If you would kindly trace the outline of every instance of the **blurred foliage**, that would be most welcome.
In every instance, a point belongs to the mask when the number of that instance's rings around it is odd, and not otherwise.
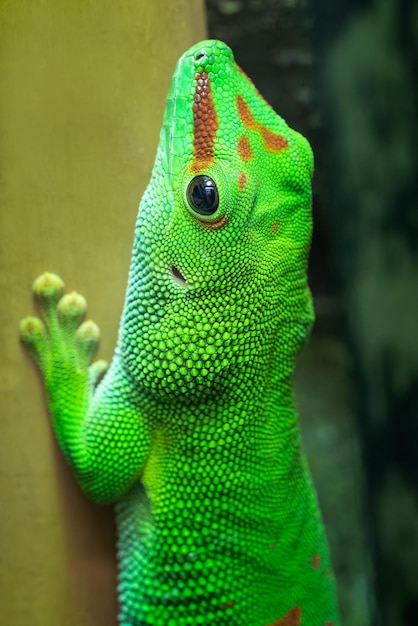
[[[347,336],[352,353],[357,392],[356,414],[365,467],[370,547],[374,565],[376,602],[372,612],[373,622],[393,626],[418,624],[418,331],[418,257],[415,243],[418,235],[416,142],[418,22],[418,7],[411,2],[392,0],[359,3],[353,9],[348,2],[341,16],[334,16],[337,34],[319,34],[319,58],[323,60],[320,87],[324,109],[329,113],[326,142],[328,157],[326,165],[331,187],[330,217],[345,313]],[[323,3],[316,2],[319,13]]]

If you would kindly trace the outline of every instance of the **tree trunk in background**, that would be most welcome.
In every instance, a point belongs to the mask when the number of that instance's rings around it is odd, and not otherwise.
[[[376,596],[373,608],[373,624],[388,626],[416,626],[418,619],[418,300],[417,112],[418,27],[416,2],[385,0],[330,3],[325,0],[313,0],[323,118],[327,133],[328,179],[333,182],[331,207],[333,238],[344,298],[348,334],[353,352],[358,392],[358,419],[366,471],[368,516],[370,525],[370,548],[374,563]]]
[[[165,98],[176,60],[182,52],[205,35],[203,6],[194,0],[118,1],[108,0],[86,2],[69,0],[35,2],[17,0],[0,4],[1,51],[0,62],[1,101],[0,110],[1,189],[0,232],[1,336],[0,340],[1,438],[0,469],[0,623],[10,626],[111,626],[116,624],[116,567],[112,508],[94,506],[81,494],[55,445],[48,422],[43,394],[37,375],[18,342],[18,321],[32,311],[30,288],[33,279],[46,269],[60,274],[70,290],[75,289],[87,297],[90,315],[100,326],[103,338],[99,356],[109,359],[113,353],[126,284],[138,202],[148,180],[157,145]]]

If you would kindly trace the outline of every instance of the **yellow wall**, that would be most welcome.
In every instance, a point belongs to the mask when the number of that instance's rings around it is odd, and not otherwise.
[[[47,269],[61,275],[69,289],[79,290],[89,302],[89,315],[101,326],[103,338],[99,356],[110,359],[114,346],[127,277],[137,205],[149,176],[157,144],[165,97],[176,59],[187,47],[205,36],[202,0],[58,0],[3,0],[0,5],[0,303],[0,623],[9,626],[108,626],[116,624],[114,527],[112,510],[91,505],[79,491],[52,438],[38,376],[19,344],[17,331],[19,319],[32,312],[30,285],[37,275]]]

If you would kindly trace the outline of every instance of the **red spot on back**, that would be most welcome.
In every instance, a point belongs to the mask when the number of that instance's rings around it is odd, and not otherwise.
[[[234,600],[230,600],[222,604],[217,607],[218,610],[225,610],[229,608],[231,608],[235,605],[235,601]]]
[[[265,626],[300,626],[302,615],[302,611],[300,606],[295,606],[290,609],[285,615],[270,623]]]
[[[330,621],[326,621],[325,623],[324,621],[324,626],[334,626],[334,622]]]
[[[253,152],[248,138],[244,135],[241,135],[238,141],[238,153],[242,160],[246,161],[246,162],[250,161],[253,157]]]
[[[190,172],[197,172],[209,166],[214,160],[214,142],[216,133],[218,129],[218,121],[213,101],[210,80],[208,74],[204,71],[196,73],[195,80],[197,81],[194,99],[193,110],[194,126],[193,149],[193,161],[190,167]]]
[[[241,95],[237,95],[237,107],[240,118],[246,129],[259,132],[263,140],[266,150],[273,152],[278,152],[288,147],[288,140],[284,137],[275,133],[259,122],[256,121],[246,100]]]
[[[271,228],[272,232],[275,233],[278,231],[280,224],[281,223],[277,220],[275,220],[272,225]]]
[[[325,576],[326,574],[327,579],[332,580],[333,580],[334,576],[333,570],[330,568],[329,567],[326,571]]]
[[[243,172],[242,171],[239,175],[238,182],[238,186],[241,191],[243,190],[246,184],[247,178],[246,174]]]
[[[314,569],[316,570],[320,568],[321,562],[321,555],[319,554],[314,554],[311,558],[311,564],[313,568]]]

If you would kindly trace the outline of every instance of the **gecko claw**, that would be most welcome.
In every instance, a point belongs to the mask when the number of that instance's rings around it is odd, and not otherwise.
[[[20,339],[27,349],[36,363],[40,364],[41,356],[45,351],[48,339],[45,326],[39,318],[33,316],[29,316],[21,320],[19,328]]]
[[[40,304],[41,309],[46,305],[56,304],[63,295],[65,286],[61,278],[56,274],[48,272],[44,272],[43,274],[36,278],[32,286],[33,291],[36,302]]]
[[[35,317],[28,317],[20,322],[20,334],[22,341],[40,368],[46,381],[60,372],[62,376],[68,376],[70,371],[84,371],[93,381],[97,381],[107,367],[102,360],[93,365],[90,373],[89,368],[89,363],[99,343],[100,333],[99,327],[92,321],[81,322],[87,311],[87,304],[85,298],[76,292],[64,294],[64,283],[58,275],[46,271],[34,281],[33,288],[34,298],[42,314],[42,319]]]
[[[106,372],[110,364],[106,360],[99,359],[92,364],[89,368],[90,381],[92,386],[96,386],[99,381],[103,376]]]

